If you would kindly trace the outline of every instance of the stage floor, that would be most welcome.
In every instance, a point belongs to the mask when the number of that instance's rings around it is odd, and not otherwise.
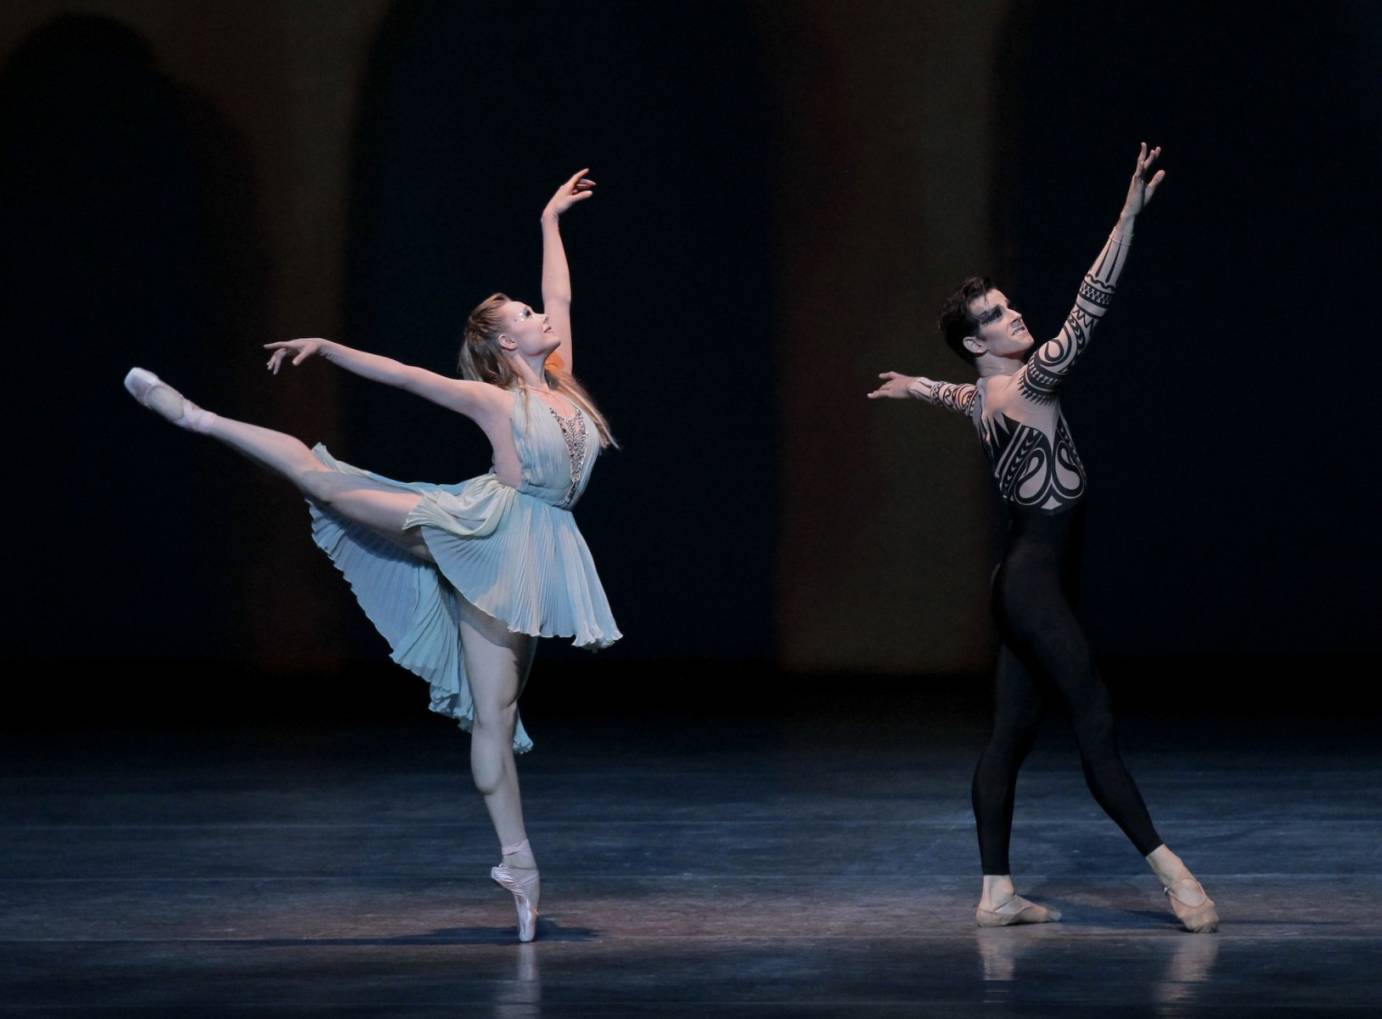
[[[467,738],[425,712],[413,724],[321,729],[95,732],[9,738],[0,754],[0,1009],[153,1015],[311,1013],[537,1016],[756,1016],[1042,1014],[1155,1015],[1360,1012],[1382,1008],[1377,977],[1382,954],[1382,760],[1369,724],[1286,721],[1223,723],[1124,719],[1123,749],[1163,835],[1200,875],[1224,918],[1219,935],[1191,936],[1176,928],[1150,872],[1086,794],[1068,728],[1051,719],[1020,783],[1013,856],[1020,891],[1064,911],[1063,924],[978,931],[971,920],[979,884],[968,785],[984,722],[967,714],[845,719],[826,706],[820,713],[773,719],[529,720],[538,748],[520,762],[531,836],[544,870],[544,912],[536,944],[515,944],[511,900],[487,880],[497,845],[466,775]]]

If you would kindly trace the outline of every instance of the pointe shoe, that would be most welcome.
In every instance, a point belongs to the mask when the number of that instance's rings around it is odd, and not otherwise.
[[[540,872],[535,868],[512,868],[502,863],[491,869],[491,877],[499,886],[512,893],[517,914],[519,942],[532,942],[535,936],[540,890]]]
[[[155,412],[177,426],[203,433],[207,431],[215,416],[188,400],[153,373],[135,366],[124,377],[124,387],[140,404]]]
[[[1213,900],[1209,898],[1198,881],[1191,876],[1186,875],[1164,888],[1173,912],[1186,931],[1193,933],[1211,933],[1217,931],[1219,919]]]
[[[1059,922],[1062,916],[1059,911],[1038,905],[1019,896],[1015,895],[991,911],[980,907],[976,909],[976,922],[979,927],[995,927],[1024,924]]]

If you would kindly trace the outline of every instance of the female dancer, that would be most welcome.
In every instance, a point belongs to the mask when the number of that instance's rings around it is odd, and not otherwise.
[[[945,383],[886,371],[871,398],[916,398],[969,416],[977,430],[1012,520],[1006,549],[993,583],[993,607],[1002,639],[996,671],[994,731],[976,769],[972,790],[984,877],[976,918],[981,927],[1059,920],[1059,914],[1016,895],[1007,861],[1017,773],[1034,740],[1041,716],[1041,697],[1034,676],[1049,679],[1070,704],[1086,780],[1096,800],[1141,852],[1163,885],[1175,915],[1189,932],[1215,931],[1218,919],[1213,903],[1183,863],[1158,837],[1141,797],[1118,752],[1107,689],[1097,673],[1085,637],[1063,594],[1060,570],[1073,510],[1085,491],[1086,477],[1058,403],[1059,387],[1088,343],[1092,329],[1108,308],[1129,253],[1135,218],[1149,203],[1165,174],[1148,175],[1161,150],[1142,145],[1118,224],[1078,289],[1077,299],[1058,336],[1037,348],[1020,314],[986,277],[969,277],[943,306],[939,324],[948,344],[978,370],[978,385]]]
[[[490,876],[515,897],[520,941],[534,938],[540,891],[538,869],[525,829],[513,752],[531,748],[516,709],[540,636],[570,636],[577,646],[605,647],[620,637],[589,553],[569,511],[588,481],[599,449],[614,444],[607,423],[572,375],[571,286],[557,219],[573,205],[592,197],[595,184],[582,170],[559,187],[543,211],[542,312],[496,293],[470,313],[459,355],[460,381],[316,337],[269,343],[268,369],[275,373],[288,357],[295,366],[316,355],[360,376],[414,393],[474,420],[493,448],[493,471],[457,485],[403,484],[337,461],[320,444],[311,450],[291,436],[202,410],[145,369],[131,369],[124,385],[138,401],[180,427],[211,436],[289,480],[309,499],[314,539],[347,578],[367,615],[391,645],[393,660],[429,681],[432,710],[454,717],[472,733],[471,769],[500,841],[503,859]]]

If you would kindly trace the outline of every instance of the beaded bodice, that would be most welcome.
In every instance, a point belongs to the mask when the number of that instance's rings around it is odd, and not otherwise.
[[[574,403],[572,414],[564,416],[544,400],[525,395],[515,400],[513,423],[514,438],[523,472],[523,482],[518,490],[561,508],[568,509],[576,503],[585,488],[599,450],[598,436],[586,413]]]
[[[548,408],[558,425],[567,448],[570,471],[570,484],[564,502],[568,505],[574,502],[583,476],[587,452],[587,435],[584,415],[578,406],[569,417],[564,417],[549,405]]]

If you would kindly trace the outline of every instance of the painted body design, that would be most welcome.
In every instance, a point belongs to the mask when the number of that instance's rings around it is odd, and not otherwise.
[[[1018,771],[1036,739],[1046,699],[1054,693],[1069,706],[1086,782],[1096,801],[1150,865],[1168,895],[1173,913],[1187,932],[1216,931],[1219,919],[1214,904],[1180,859],[1162,841],[1119,752],[1109,692],[1098,673],[1093,654],[1067,598],[1064,573],[1078,504],[1087,480],[1058,401],[1058,389],[1088,345],[1095,325],[1106,313],[1127,260],[1134,222],[1165,175],[1149,169],[1161,152],[1143,143],[1118,223],[1079,286],[1074,304],[1056,337],[1036,347],[1021,315],[988,277],[970,276],[947,298],[939,322],[947,343],[970,360],[982,377],[976,384],[953,384],[887,371],[869,398],[918,398],[969,418],[978,433],[1009,518],[1007,543],[992,582],[992,610],[1001,637],[994,691],[994,726],[970,784],[984,881],[975,920],[980,928],[1060,920],[1059,912],[1019,897],[1011,873],[1009,851]]]
[[[1056,337],[1032,349],[1016,373],[988,375],[972,385],[929,381],[908,391],[972,420],[989,459],[997,489],[1009,508],[1010,526],[1006,550],[994,579],[993,608],[1002,638],[996,679],[994,732],[975,773],[972,791],[984,875],[1009,875],[1008,851],[1017,773],[1038,731],[1044,696],[1036,677],[1046,678],[1070,705],[1087,782],[1097,801],[1145,857],[1162,844],[1141,796],[1118,751],[1107,689],[1098,675],[1086,639],[1064,595],[1061,570],[1073,509],[1086,491],[1086,475],[1058,402],[1058,388],[1089,343],[1093,328],[1109,307],[1130,246],[1130,233],[1116,228],[1079,286],[1075,303]]]
[[[1086,475],[1063,416],[1056,406],[1054,439],[1040,427],[1016,421],[1000,411],[979,422],[981,440],[992,465],[994,478],[1003,499],[1016,505],[1057,512],[1070,508],[1083,496],[1086,486]]]
[[[1026,362],[1014,375],[983,378],[976,384],[935,383],[923,398],[936,405],[969,417],[977,429],[1001,497],[1015,506],[1059,513],[1072,507],[1083,496],[1088,479],[1058,402],[1058,388],[1088,345],[1094,327],[1110,306],[1117,282],[1126,263],[1131,241],[1130,233],[1116,228],[1082,281],[1074,305],[1056,337],[1035,348]]]

